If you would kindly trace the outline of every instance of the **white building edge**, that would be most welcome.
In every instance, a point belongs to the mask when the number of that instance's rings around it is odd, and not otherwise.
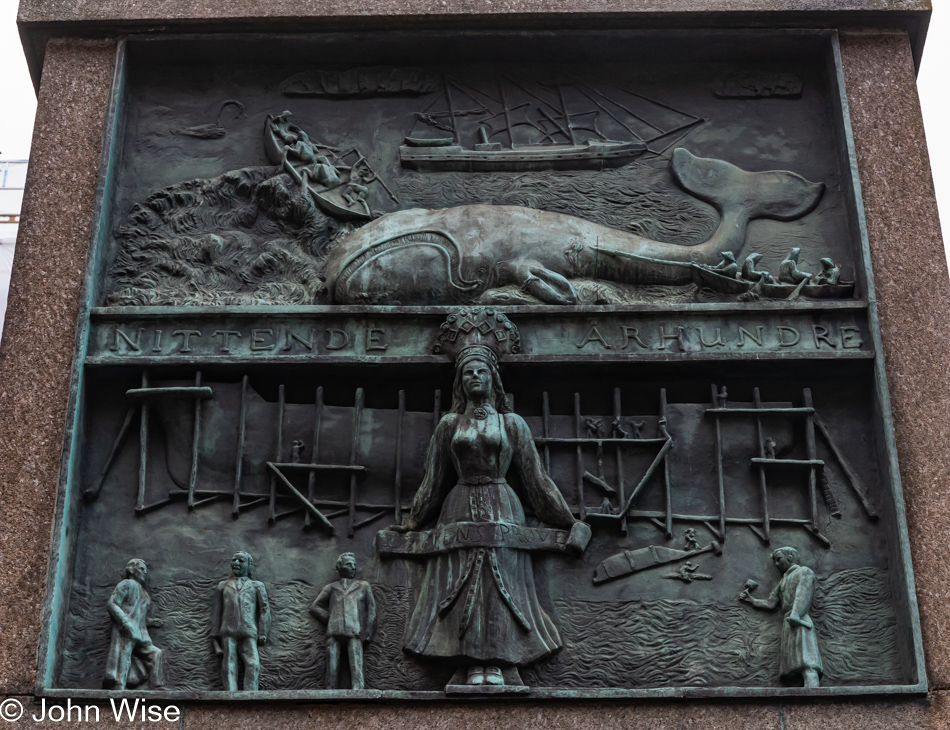
[[[2,331],[18,229],[28,162],[24,159],[12,159],[10,160],[0,160],[0,333]]]

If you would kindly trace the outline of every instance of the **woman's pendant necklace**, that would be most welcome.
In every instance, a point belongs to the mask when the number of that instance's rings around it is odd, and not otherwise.
[[[487,418],[489,414],[487,409],[483,406],[478,406],[473,410],[472,414],[475,418],[479,420],[483,420]]]

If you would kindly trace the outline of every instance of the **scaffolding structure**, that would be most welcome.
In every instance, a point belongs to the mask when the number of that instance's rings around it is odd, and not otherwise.
[[[819,531],[819,489],[832,516],[840,516],[839,505],[824,472],[825,462],[818,458],[816,436],[823,437],[870,520],[878,519],[866,488],[813,406],[811,389],[803,388],[801,406],[766,407],[756,386],[751,407],[729,405],[714,383],[711,387],[711,404],[702,413],[714,421],[717,513],[692,515],[675,511],[669,459],[674,445],[666,389],[660,388],[657,436],[641,438],[638,425],[628,434],[622,424],[638,417],[623,414],[621,388],[613,388],[612,427],[604,432],[602,419],[583,415],[580,392],[573,393],[573,436],[565,437],[553,435],[549,393],[542,393],[541,435],[534,438],[550,474],[553,448],[574,449],[574,482],[578,502],[570,508],[580,520],[616,526],[626,535],[630,521],[648,521],[672,540],[674,522],[701,523],[722,543],[729,525],[747,526],[763,543],[770,544],[773,525],[801,527],[828,548],[831,542]],[[203,383],[201,371],[196,372],[193,386],[154,387],[147,370],[142,371],[141,386],[125,392],[131,403],[118,434],[92,487],[82,493],[87,500],[96,500],[138,414],[139,438],[138,481],[134,514],[141,515],[182,500],[190,511],[220,500],[230,499],[233,518],[266,503],[271,524],[292,515],[303,515],[303,528],[336,535],[333,519],[345,515],[347,536],[390,513],[398,525],[407,507],[403,502],[403,445],[406,415],[406,391],[398,391],[392,499],[388,504],[361,500],[360,481],[368,469],[361,461],[360,432],[365,410],[364,388],[354,390],[348,463],[322,463],[321,456],[325,409],[323,386],[315,390],[311,459],[302,463],[295,447],[290,461],[285,460],[285,385],[278,385],[275,453],[265,464],[270,478],[267,492],[247,491],[243,488],[246,446],[249,376],[242,376],[237,424],[233,485],[231,489],[203,489],[198,486],[203,403],[214,398],[214,389]],[[193,402],[191,454],[188,481],[158,500],[146,503],[151,411],[157,401],[188,400]],[[755,418],[758,447],[748,464],[757,472],[760,513],[757,517],[728,515],[723,456],[722,419]],[[808,517],[782,516],[770,510],[768,476],[772,472],[805,472]],[[763,417],[790,419],[804,424],[806,455],[804,459],[778,458],[766,452]],[[349,475],[347,500],[333,500],[321,494],[321,475],[335,474]],[[624,461],[627,452],[656,449],[648,468],[634,480],[627,480]],[[662,510],[636,509],[646,487],[659,471],[664,505]],[[588,485],[605,493],[605,505],[615,498],[619,508],[592,510],[587,504]],[[441,390],[434,390],[431,426],[433,434],[442,416]],[[615,458],[615,486],[607,482],[604,468],[605,458]],[[307,474],[306,493],[295,485],[293,476]],[[587,457],[596,454],[597,474],[586,468]]]

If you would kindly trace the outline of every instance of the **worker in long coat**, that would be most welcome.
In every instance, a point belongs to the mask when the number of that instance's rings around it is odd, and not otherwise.
[[[815,590],[816,578],[814,572],[808,567],[801,565],[798,551],[790,547],[776,549],[772,554],[772,560],[778,570],[783,573],[783,577],[767,599],[754,599],[747,588],[739,594],[739,599],[763,610],[775,610],[781,606],[784,614],[781,636],[780,678],[787,681],[803,681],[805,687],[817,687],[824,671],[813,621],[809,614]]]
[[[110,644],[103,683],[104,688],[122,690],[140,685],[147,681],[152,689],[160,688],[163,682],[162,651],[152,643],[148,627],[159,628],[164,623],[158,619],[149,619],[147,615],[151,604],[149,595],[145,588],[147,577],[147,566],[143,559],[131,559],[125,567],[126,577],[115,588],[107,604],[107,609],[113,624]]]

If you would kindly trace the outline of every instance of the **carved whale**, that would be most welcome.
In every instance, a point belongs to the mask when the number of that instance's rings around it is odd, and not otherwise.
[[[718,227],[705,242],[689,245],[657,241],[567,215],[516,206],[468,205],[439,210],[412,209],[386,214],[336,241],[327,258],[326,281],[333,302],[344,304],[428,305],[473,302],[494,288],[515,284],[546,304],[573,304],[578,300],[571,278],[591,278],[631,284],[677,284],[691,281],[690,263],[716,264],[722,251],[741,252],[748,223],[757,217],[791,221],[814,210],[825,188],[789,171],[749,172],[722,160],[700,158],[681,148],[673,151],[670,166],[673,177],[690,194],[713,205],[722,216]]]

